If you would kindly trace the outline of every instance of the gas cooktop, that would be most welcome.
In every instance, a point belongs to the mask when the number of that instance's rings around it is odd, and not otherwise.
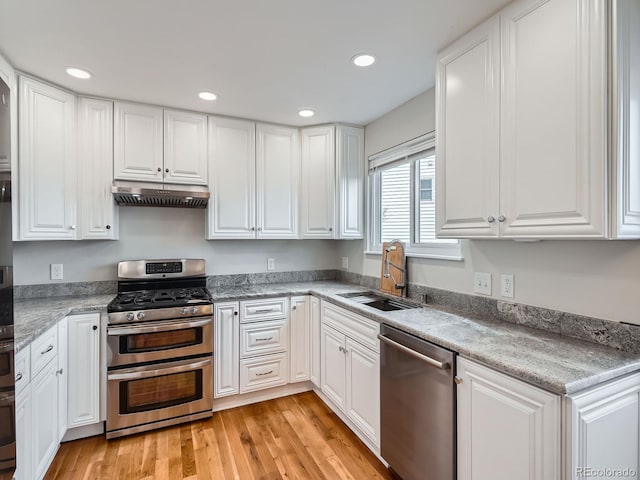
[[[139,290],[119,293],[109,304],[107,308],[109,312],[115,312],[185,306],[211,304],[212,300],[210,293],[205,287],[195,287],[193,288],[182,288]]]

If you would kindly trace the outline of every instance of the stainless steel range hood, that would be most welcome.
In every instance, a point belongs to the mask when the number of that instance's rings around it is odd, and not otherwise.
[[[114,199],[118,205],[125,206],[145,206],[168,207],[193,208],[206,208],[210,195],[207,187],[202,186],[182,185],[160,184],[124,181],[114,181],[112,188]]]

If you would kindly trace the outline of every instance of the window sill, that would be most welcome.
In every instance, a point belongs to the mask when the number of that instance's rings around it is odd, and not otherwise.
[[[406,257],[417,258],[422,258],[442,260],[455,261],[464,261],[464,257],[461,255],[440,255],[434,254],[418,253],[406,252],[405,255]],[[382,256],[382,251],[374,251],[368,250],[363,253],[366,255],[375,255]]]

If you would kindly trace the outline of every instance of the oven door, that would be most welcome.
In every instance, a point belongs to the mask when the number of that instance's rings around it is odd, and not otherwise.
[[[171,320],[121,326],[108,326],[107,331],[107,363],[108,367],[127,365],[166,360],[170,358],[177,358],[190,356],[210,354],[213,349],[213,326],[212,317],[198,317],[188,320]]]
[[[110,371],[107,376],[108,386],[107,439],[110,432],[128,428],[127,434],[155,428],[154,423],[204,412],[211,414],[213,406],[213,361],[212,356]],[[137,429],[131,429],[131,427],[142,427]]]

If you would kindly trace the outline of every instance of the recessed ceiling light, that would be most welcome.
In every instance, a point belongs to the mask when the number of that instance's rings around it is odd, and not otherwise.
[[[298,112],[299,116],[304,117],[311,117],[316,113],[312,110],[308,109],[303,109]]]
[[[81,79],[89,79],[93,76],[92,75],[89,71],[79,68],[75,67],[67,67],[66,69],[66,73],[76,78]]]
[[[372,65],[376,60],[374,56],[369,54],[358,54],[352,58],[352,62],[357,66],[362,67],[366,67]]]
[[[218,95],[212,92],[207,91],[203,91],[198,94],[201,99],[209,101],[213,101],[217,99]]]

